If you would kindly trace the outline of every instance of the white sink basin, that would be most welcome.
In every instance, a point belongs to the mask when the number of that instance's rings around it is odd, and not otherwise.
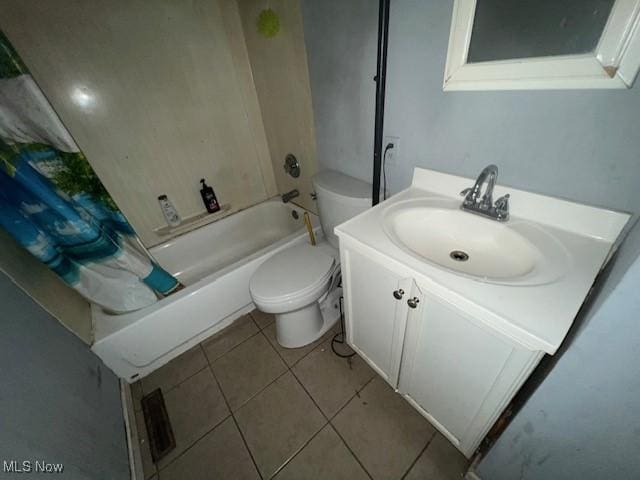
[[[466,212],[459,209],[460,202],[446,199],[421,199],[395,203],[383,213],[383,226],[386,234],[401,249],[420,260],[425,261],[458,274],[465,275],[484,282],[515,285],[533,285],[553,282],[565,273],[569,265],[570,255],[559,241],[550,233],[535,223],[516,219],[503,223]]]

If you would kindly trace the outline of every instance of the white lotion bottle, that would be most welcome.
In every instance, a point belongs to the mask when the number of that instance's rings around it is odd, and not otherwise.
[[[178,227],[181,223],[181,219],[173,205],[166,195],[160,195],[158,199],[162,212],[169,226],[174,227]]]

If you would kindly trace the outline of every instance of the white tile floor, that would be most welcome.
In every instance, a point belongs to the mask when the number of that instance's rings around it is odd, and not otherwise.
[[[334,330],[312,345],[299,349],[284,349],[277,344],[272,316],[255,311],[134,385],[133,390],[146,478],[194,480],[215,479],[334,479],[437,480],[462,479],[468,461],[441,435],[400,397],[357,356],[349,360],[339,358],[331,352],[330,343]],[[177,448],[155,465],[151,459],[139,402],[142,396],[161,387],[176,439]]]

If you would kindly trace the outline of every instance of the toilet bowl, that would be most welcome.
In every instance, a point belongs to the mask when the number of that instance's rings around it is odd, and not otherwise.
[[[315,247],[306,243],[289,248],[272,256],[259,267],[251,278],[249,288],[253,300],[258,310],[275,315],[277,339],[280,345],[287,348],[299,348],[315,341],[333,326],[339,318],[339,299],[341,295],[338,240],[333,231],[334,227],[371,207],[371,185],[366,182],[329,170],[319,173],[311,179],[316,193],[320,220],[324,235]]]
[[[250,292],[256,307],[263,312],[275,314],[277,339],[280,344],[287,348],[297,348],[313,342],[327,331],[337,321],[337,316],[328,311],[323,315],[322,304],[336,285],[336,280],[339,275],[339,264],[336,257],[327,252],[328,244],[323,248],[305,243],[285,250],[273,256],[258,268],[250,281]]]

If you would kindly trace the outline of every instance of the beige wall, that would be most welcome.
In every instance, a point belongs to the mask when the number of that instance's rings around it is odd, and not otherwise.
[[[69,287],[54,273],[15,242],[4,230],[0,229],[0,269],[45,309],[89,345],[93,341],[90,307],[89,303],[74,290]]]
[[[233,211],[257,203],[277,193],[258,102],[253,84],[237,6],[227,0],[195,0],[190,2],[129,0],[91,0],[58,2],[43,2],[39,0],[4,0],[0,5],[0,25],[16,48],[109,191],[147,246],[164,241],[153,230],[165,224],[157,200],[158,195],[167,194],[184,218],[204,211],[199,192],[199,179],[205,177],[214,188],[221,203],[230,203]]]
[[[167,240],[153,231],[165,225],[156,197],[167,193],[183,218],[204,211],[199,194],[199,178],[206,177],[223,204],[230,203],[232,212],[297,187],[302,195],[294,201],[314,211],[310,178],[317,170],[312,106],[299,0],[274,0],[267,4],[280,14],[281,32],[270,40],[256,33],[256,18],[267,5],[263,0],[196,0],[189,2],[158,0],[151,5],[143,0],[84,1],[59,3],[34,0],[5,0],[0,3],[0,27],[5,31],[106,187],[148,247]],[[283,164],[287,152],[297,156],[303,168],[301,178],[294,179],[284,173]]]
[[[257,90],[279,194],[297,188],[302,194],[293,201],[299,203],[304,207],[316,211],[315,204],[309,197],[312,189],[310,178],[317,170],[316,150],[311,95],[301,11],[298,0],[237,0],[239,6],[256,89]],[[277,36],[268,39],[259,33],[256,26],[259,13],[266,8],[271,8],[279,15],[281,29]],[[286,174],[283,168],[286,153],[293,153],[298,159],[301,165],[301,177],[295,179]]]

